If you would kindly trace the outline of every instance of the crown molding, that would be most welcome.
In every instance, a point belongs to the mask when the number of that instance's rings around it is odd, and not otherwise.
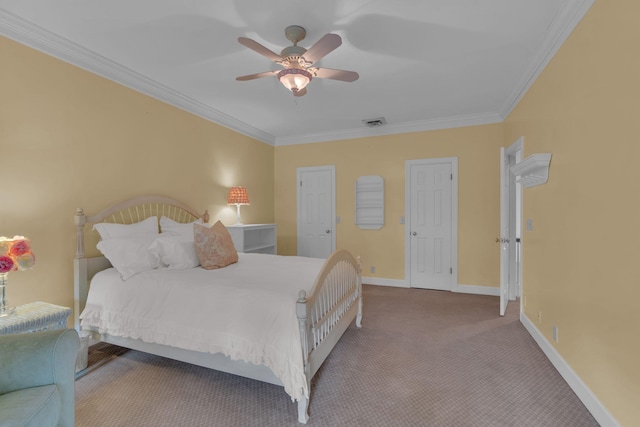
[[[8,38],[112,81],[164,102],[240,133],[268,144],[274,145],[275,137],[221,112],[142,75],[128,68],[118,64],[96,53],[20,18],[0,8],[0,34]]]
[[[408,122],[388,125],[378,128],[361,128],[279,137],[272,135],[159,83],[87,49],[20,18],[0,8],[0,34],[15,41],[137,91],[247,136],[271,145],[280,146],[358,138],[394,134],[426,131],[503,122],[519,102],[564,42],[596,0],[571,0],[558,12],[550,24],[543,46],[520,82],[499,111],[495,112]]]
[[[500,123],[504,120],[498,113],[483,113],[426,120],[407,122],[395,124],[388,124],[383,126],[371,128],[366,127],[336,131],[297,135],[282,137],[276,137],[275,146],[281,146],[351,139],[396,134],[438,130],[470,126]]]
[[[571,0],[564,5],[558,12],[550,24],[542,47],[525,74],[500,110],[500,115],[504,120],[511,113],[548,64],[565,41],[595,2],[595,0]]]

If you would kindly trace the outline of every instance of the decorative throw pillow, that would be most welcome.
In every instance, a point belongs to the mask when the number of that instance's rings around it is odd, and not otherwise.
[[[194,224],[194,238],[195,248],[198,260],[202,268],[209,270],[225,267],[238,261],[238,255],[232,240],[231,236],[225,226],[218,220],[211,228],[198,224]]]
[[[158,235],[158,222],[157,217],[153,216],[145,219],[137,223],[131,224],[99,223],[95,224],[92,228],[98,232],[102,240],[106,240],[116,238],[130,237],[136,235]]]
[[[160,228],[163,235],[180,238],[180,240],[188,240],[193,241],[194,236],[193,223],[202,224],[202,219],[198,219],[195,221],[187,223],[180,223],[167,217],[163,216],[160,219]]]

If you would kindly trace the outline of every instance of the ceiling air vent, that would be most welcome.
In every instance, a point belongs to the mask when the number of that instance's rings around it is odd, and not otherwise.
[[[371,128],[382,126],[386,124],[386,120],[383,116],[378,118],[363,120],[362,119],[362,123],[369,127],[373,127]]]

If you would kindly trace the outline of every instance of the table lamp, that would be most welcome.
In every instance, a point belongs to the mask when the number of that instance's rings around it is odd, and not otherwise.
[[[237,209],[237,221],[236,225],[242,225],[240,213],[240,205],[250,205],[247,191],[244,186],[237,186],[231,188],[229,192],[228,199],[228,205],[236,205]]]

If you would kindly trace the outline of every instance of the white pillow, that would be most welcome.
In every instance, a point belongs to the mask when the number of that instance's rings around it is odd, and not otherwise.
[[[138,235],[148,235],[152,234],[157,236],[158,232],[158,228],[157,217],[153,216],[134,224],[123,224],[101,223],[94,224],[93,229],[98,231],[102,240],[106,240],[114,238],[120,238]]]
[[[122,280],[126,280],[136,274],[142,272],[151,270],[160,267],[157,259],[148,250],[149,246],[156,238],[157,235],[142,235],[114,238],[100,241],[97,245],[98,250],[110,261],[112,265],[120,274]]]
[[[148,249],[151,254],[163,265],[171,269],[183,269],[194,268],[200,265],[197,257],[193,240],[184,240],[168,237],[159,237],[152,242]]]
[[[189,240],[193,243],[194,236],[193,223],[202,224],[202,219],[187,223],[180,223],[173,220],[167,217],[163,216],[160,219],[160,228],[163,235],[169,236],[176,237],[182,240]]]

